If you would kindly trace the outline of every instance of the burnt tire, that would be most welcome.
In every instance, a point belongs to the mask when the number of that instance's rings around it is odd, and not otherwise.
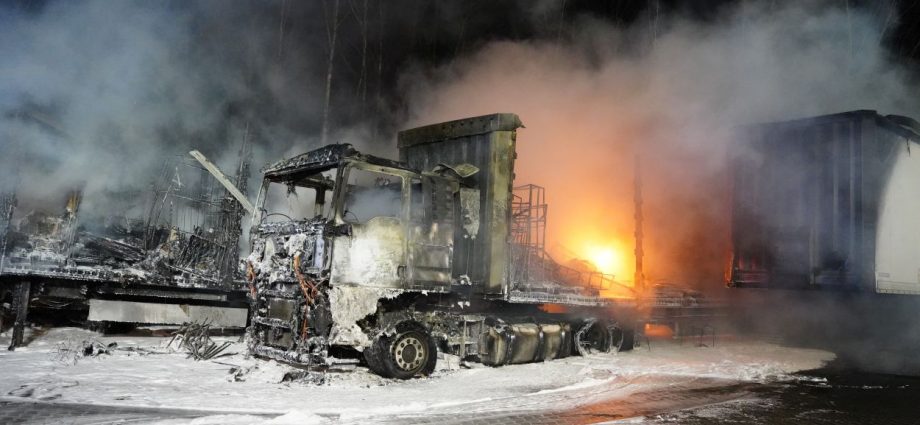
[[[611,349],[616,352],[631,351],[635,345],[635,331],[632,329],[622,329],[617,326],[615,326],[610,329],[612,345]]]
[[[381,338],[378,337],[369,347],[365,348],[363,353],[365,361],[371,372],[386,378],[392,378],[388,374],[383,365],[383,354],[386,350],[382,347]]]
[[[608,327],[604,322],[598,321],[592,319],[583,323],[574,335],[574,345],[578,354],[582,356],[587,356],[593,354],[610,352],[612,346],[611,333]]]
[[[414,377],[430,375],[434,370],[437,359],[437,345],[435,340],[424,326],[414,322],[404,322],[397,325],[395,331],[392,335],[381,335],[364,356],[372,370],[385,377],[400,379],[410,379]],[[375,363],[379,366],[379,371],[375,369]]]
[[[628,329],[623,331],[623,340],[621,346],[620,351],[630,351],[634,349],[636,345],[636,333],[635,329]]]

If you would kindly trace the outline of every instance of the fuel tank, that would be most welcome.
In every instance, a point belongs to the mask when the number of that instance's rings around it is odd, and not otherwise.
[[[480,359],[483,364],[494,366],[512,364],[527,363],[566,357],[572,353],[573,342],[571,328],[568,323],[551,323],[547,324],[533,323],[506,324],[502,323],[487,327],[480,335],[479,352]]]

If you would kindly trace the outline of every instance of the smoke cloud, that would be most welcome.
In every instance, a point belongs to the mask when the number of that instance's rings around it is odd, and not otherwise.
[[[900,31],[894,13],[853,6],[858,1],[744,2],[735,6],[686,6],[686,13],[645,7],[652,2],[568,2],[542,1],[436,2],[413,0],[343,2],[337,21],[331,19],[333,2],[133,1],[34,1],[23,7],[0,6],[0,191],[17,189],[21,214],[32,208],[62,208],[68,190],[84,190],[83,213],[105,215],[117,208],[142,217],[145,191],[167,158],[198,148],[227,171],[233,168],[239,144],[246,138],[254,145],[253,168],[319,146],[330,22],[341,23],[332,94],[332,141],[350,142],[373,154],[395,158],[394,129],[496,112],[517,112],[527,126],[518,133],[517,182],[545,185],[549,203],[548,245],[557,257],[583,256],[598,247],[614,248],[618,279],[632,279],[634,157],[641,156],[644,199],[646,271],[652,281],[669,280],[705,288],[721,288],[729,251],[730,179],[726,160],[739,125],[861,109],[917,117],[918,107],[912,76],[891,58],[883,40]],[[781,328],[823,309],[830,313],[818,328],[854,317],[847,303],[802,301]],[[917,300],[900,298],[889,309],[903,312],[898,325],[917,335],[913,317]],[[311,202],[306,196],[286,202],[298,208]],[[854,323],[878,313],[866,307]],[[885,333],[899,345],[903,332]],[[851,326],[832,334],[846,339]],[[756,319],[775,312],[771,303]],[[607,14],[582,14],[607,7]]]
[[[626,259],[618,274],[622,280],[632,280],[634,155],[641,156],[644,199],[646,274],[651,280],[664,280],[713,288],[722,286],[729,252],[730,206],[726,155],[739,125],[861,109],[875,109],[884,114],[917,115],[917,102],[911,94],[907,72],[891,62],[881,42],[884,21],[867,12],[812,1],[779,8],[747,4],[725,10],[719,17],[706,22],[674,16],[638,20],[632,27],[616,28],[588,17],[576,17],[572,33],[560,40],[492,43],[475,52],[436,69],[418,69],[404,78],[403,85],[410,94],[407,127],[494,112],[516,112],[527,127],[518,132],[517,184],[530,183],[546,186],[549,205],[548,246],[556,244],[578,254],[595,245],[614,246]]]
[[[646,265],[651,278],[720,286],[728,248],[726,152],[736,125],[870,107],[885,113],[915,114],[905,72],[890,61],[882,41],[885,28],[894,27],[891,17],[822,2],[800,2],[794,6],[744,5],[710,13],[707,20],[648,9],[648,15],[610,20],[561,10],[554,1],[496,4],[491,14],[473,13],[471,7],[406,2],[395,4],[342,3],[340,39],[333,90],[333,133],[329,141],[352,142],[372,154],[395,157],[393,129],[500,111],[517,112],[528,127],[520,131],[517,182],[545,185],[550,203],[549,245],[557,256],[581,255],[595,247],[615,247],[618,278],[632,278],[633,186],[634,156],[641,156],[645,198]],[[45,2],[34,8],[0,8],[0,168],[0,184],[19,187],[21,209],[61,206],[67,190],[84,189],[83,211],[105,213],[120,202],[140,216],[145,192],[166,158],[198,148],[228,171],[233,168],[238,146],[245,137],[254,145],[253,168],[318,147],[331,4],[192,2]],[[513,16],[511,25],[490,16]]]
[[[123,208],[138,216],[147,197],[146,191],[167,159],[197,148],[231,172],[244,138],[254,145],[254,169],[301,144],[300,152],[317,144],[306,137],[314,133],[319,104],[302,100],[320,98],[320,84],[298,82],[303,73],[313,73],[312,63],[299,44],[280,50],[276,17],[253,5],[235,4],[222,7],[223,2],[51,2],[32,8],[0,8],[0,123],[0,184],[18,188],[21,212],[33,207],[62,209],[67,190],[83,189],[82,214],[104,214]]]

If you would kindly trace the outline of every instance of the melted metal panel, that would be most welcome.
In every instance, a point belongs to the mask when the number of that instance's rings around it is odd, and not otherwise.
[[[421,191],[413,191],[409,252],[409,284],[414,287],[449,287],[452,277],[452,267],[454,228],[454,196],[457,184],[439,177],[426,175],[421,178]]]
[[[359,285],[371,287],[394,288],[402,288],[402,269],[406,263],[405,247],[406,243],[405,231],[400,219],[391,217],[376,217],[363,224],[352,224],[352,236],[338,237],[333,245],[333,254],[331,274],[331,282],[335,285]]]

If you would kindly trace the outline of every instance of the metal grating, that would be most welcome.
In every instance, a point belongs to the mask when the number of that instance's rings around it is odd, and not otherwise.
[[[228,282],[234,272],[240,233],[239,223],[243,213],[242,208],[206,170],[191,160],[184,157],[177,157],[164,164],[159,181],[153,189],[154,199],[147,221],[144,242],[144,249],[159,251],[161,265],[180,277],[193,281]],[[241,161],[236,184],[243,185],[248,171],[248,162]]]
[[[531,299],[537,294],[543,294],[538,297],[546,303],[548,298],[563,303],[570,303],[572,298],[587,295],[595,298],[601,291],[615,286],[622,287],[611,275],[593,271],[581,270],[561,265],[554,261],[545,250],[545,239],[547,216],[547,206],[544,187],[529,184],[514,188],[512,205],[511,248],[512,257],[511,276],[513,296],[522,299]],[[596,299],[589,302],[596,304]],[[578,302],[574,304],[585,304]]]

